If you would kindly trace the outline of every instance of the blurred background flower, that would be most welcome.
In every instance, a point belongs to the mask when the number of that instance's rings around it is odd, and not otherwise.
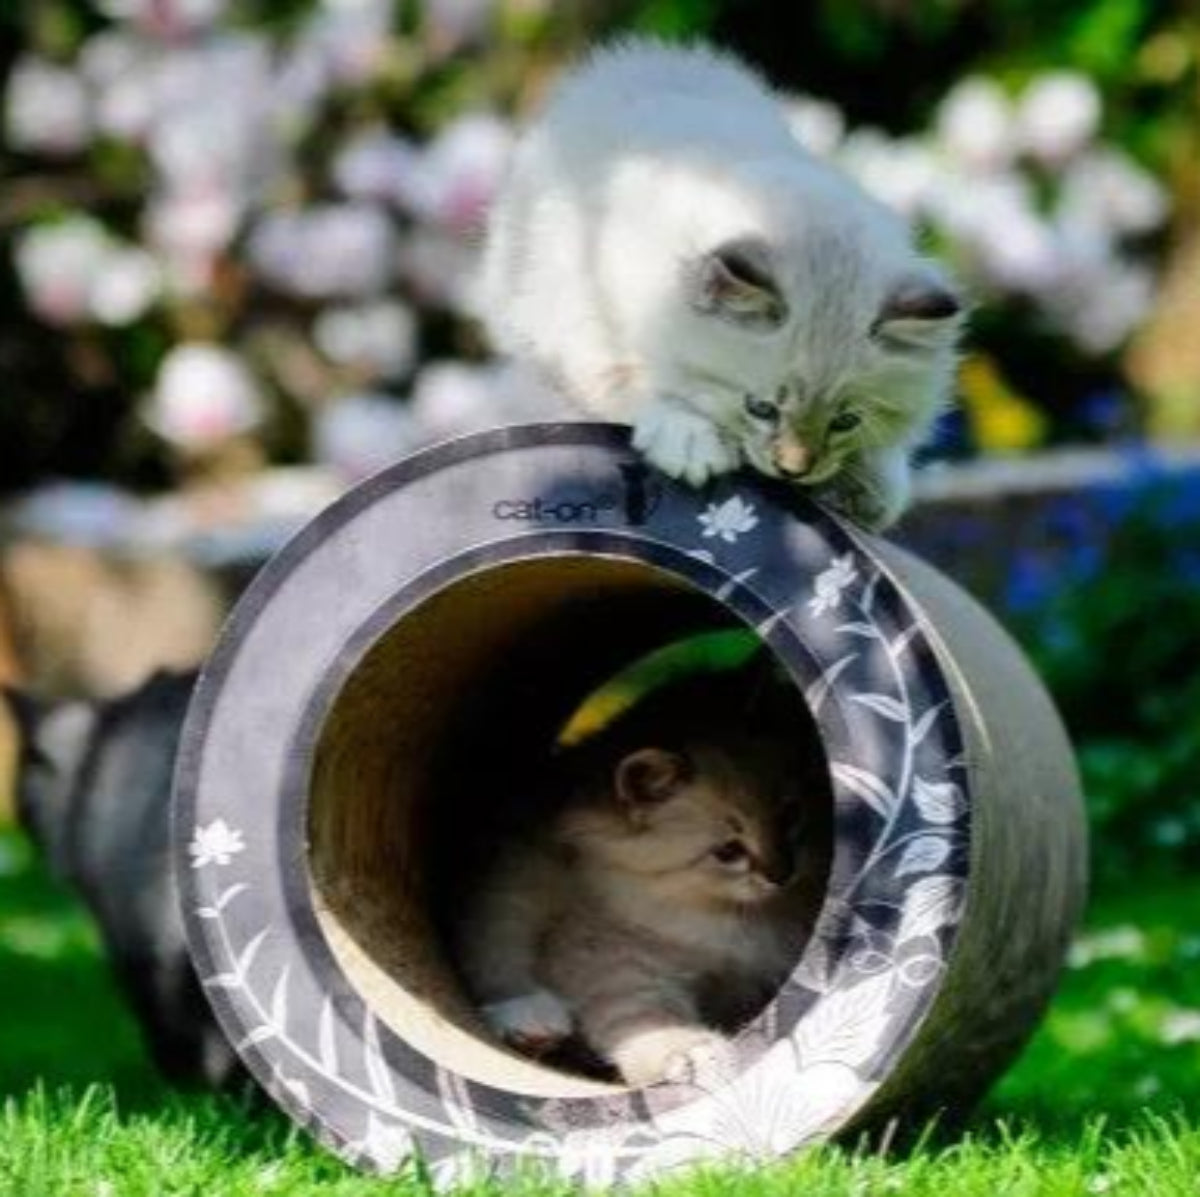
[[[563,63],[593,38],[632,25],[664,35],[712,35],[758,60],[783,89],[796,136],[915,221],[964,278],[978,309],[964,380],[966,419],[942,445],[960,456],[1104,438],[1088,414],[1100,393],[1126,410],[1119,428],[1191,428],[1180,393],[1200,388],[1200,361],[1189,374],[1173,333],[1194,304],[1189,287],[1158,285],[1193,243],[1200,189],[1184,166],[1195,147],[1195,30],[1183,16],[1132,1],[1122,22],[1072,0],[1034,43],[1007,30],[1021,0],[990,0],[969,12],[923,0],[905,6],[868,5],[854,18],[823,4],[801,18],[811,34],[777,45],[765,1],[726,6],[693,0],[555,6],[523,0],[430,0],[400,9],[384,0],[262,0],[237,7],[217,0],[53,0],[24,10],[3,93],[7,196],[0,208],[0,261],[9,260],[19,286],[4,299],[0,354],[9,365],[0,428],[13,464],[0,485],[22,486],[49,472],[160,486],[179,474],[169,445],[145,440],[136,397],[151,390],[177,344],[216,341],[272,404],[252,425],[232,420],[229,435],[257,437],[262,462],[319,461],[333,408],[365,393],[405,410],[405,445],[513,415],[483,396],[487,348],[469,317],[470,278],[482,220],[507,163],[517,119]],[[82,443],[27,392],[48,390],[91,404],[102,432]],[[38,348],[38,324],[67,339],[52,356]]]

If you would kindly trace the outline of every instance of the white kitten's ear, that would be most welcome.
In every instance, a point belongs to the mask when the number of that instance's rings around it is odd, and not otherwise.
[[[679,754],[656,748],[644,748],[622,758],[616,767],[615,786],[617,796],[622,803],[632,806],[639,806],[665,801],[678,791],[689,775],[688,761]]]
[[[773,254],[768,244],[760,238],[747,236],[727,242],[706,254],[691,266],[687,282],[692,306],[702,313],[711,314],[744,326],[762,328],[775,328],[786,318],[787,308],[774,272]]]
[[[921,342],[952,335],[956,332],[963,309],[963,302],[954,289],[942,278],[930,271],[903,278],[886,298],[872,329],[873,333],[883,338],[900,342]]]

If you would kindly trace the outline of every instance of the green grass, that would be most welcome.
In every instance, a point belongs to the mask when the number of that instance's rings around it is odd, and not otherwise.
[[[827,1197],[1010,1197],[1108,1194],[1159,1197],[1200,1194],[1200,883],[1145,886],[1095,904],[1061,993],[1043,1030],[979,1115],[967,1137],[950,1146],[925,1146],[897,1159],[828,1148],[762,1168],[691,1174],[656,1187],[655,1194]],[[75,903],[45,880],[19,837],[0,833],[0,1193],[4,1197],[164,1197],[168,1194],[317,1194],[339,1197],[427,1191],[415,1174],[384,1181],[359,1176],[316,1147],[282,1118],[223,1098],[174,1095],[159,1084],[143,1060],[135,1029],[111,989],[90,928]],[[526,1196],[567,1190],[532,1178],[507,1187]]]

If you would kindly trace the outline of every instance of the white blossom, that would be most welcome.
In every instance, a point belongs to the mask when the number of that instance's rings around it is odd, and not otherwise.
[[[314,323],[314,340],[319,349],[334,363],[355,367],[373,378],[395,378],[407,372],[413,364],[416,348],[416,320],[411,310],[399,301],[379,301],[366,304],[330,307],[323,310]]]
[[[217,183],[180,190],[158,191],[151,196],[144,215],[146,239],[163,257],[173,288],[184,294],[202,291],[210,287],[215,260],[234,238],[243,216],[243,206],[233,192]]]
[[[80,70],[92,90],[93,115],[98,129],[108,136],[140,143],[155,119],[159,75],[164,61],[164,51],[127,30],[116,28],[96,34],[83,44],[79,59]]]
[[[419,226],[412,230],[399,248],[399,268],[401,276],[416,299],[423,305],[448,309],[465,313],[473,310],[473,290],[474,268],[478,254],[477,247],[469,241],[428,226]]]
[[[390,221],[379,207],[363,203],[323,204],[302,211],[269,213],[254,228],[249,243],[250,259],[265,281],[282,291],[308,299],[351,298],[380,293],[394,279],[397,262],[397,237]]]
[[[441,439],[483,429],[496,422],[495,386],[496,374],[492,368],[449,361],[434,361],[421,371],[413,387],[412,406],[414,415],[431,439]]]
[[[849,134],[837,154],[836,161],[882,202],[910,218],[921,215],[932,198],[947,185],[945,169],[931,148],[920,140],[892,140],[876,129],[862,129]]]
[[[388,396],[365,393],[346,396],[333,402],[319,412],[315,420],[313,434],[314,455],[317,461],[334,469],[338,475],[348,480],[356,480],[366,477],[395,462],[421,443],[423,438],[411,411],[403,404]]]
[[[411,143],[379,127],[360,132],[335,154],[331,169],[333,180],[343,193],[352,199],[394,201],[403,200],[408,179],[419,169],[420,153]]]
[[[88,217],[77,216],[52,224],[35,226],[18,239],[15,251],[16,270],[31,309],[49,323],[60,325],[93,321],[114,325],[125,325],[140,317],[158,297],[160,286],[159,272],[153,258],[143,250],[116,240],[102,225]]]
[[[223,819],[219,818],[204,826],[197,826],[188,848],[193,868],[198,869],[211,865],[226,866],[231,863],[233,857],[243,851],[245,847],[242,831],[231,828]]]
[[[985,170],[1002,167],[1010,162],[1017,148],[1015,136],[1015,115],[1010,101],[999,84],[985,77],[971,75],[952,88],[939,105],[936,117],[936,132],[944,151],[953,159],[968,169]]]
[[[128,325],[142,316],[157,299],[161,289],[161,272],[153,256],[139,247],[119,248],[115,247],[108,253],[103,266],[94,282],[90,297],[90,313],[101,323],[114,326]]]
[[[192,451],[208,449],[256,427],[263,417],[263,401],[257,385],[248,369],[236,353],[217,345],[205,343],[183,343],[172,348],[161,363],[146,419],[158,434],[181,449]]]
[[[1049,164],[1057,164],[1082,151],[1090,142],[1098,130],[1101,113],[1101,100],[1095,84],[1085,76],[1076,72],[1060,71],[1045,74],[1035,79],[1022,94],[1017,113],[1018,133],[1023,150]]]
[[[1137,235],[1153,231],[1162,225],[1167,215],[1168,203],[1164,189],[1151,175],[1118,150],[1106,149],[1093,150],[1072,163],[1064,175],[1056,208],[1056,218],[1064,225],[1099,230],[1114,236]]]
[[[832,563],[816,578],[814,585],[814,596],[809,602],[810,611],[818,617],[840,606],[844,591],[858,578],[857,568],[850,553],[833,559]]]
[[[5,104],[5,126],[8,142],[14,149],[56,156],[72,155],[85,147],[91,136],[90,104],[84,81],[74,70],[30,55],[17,60],[10,73]]]
[[[759,522],[754,506],[737,494],[719,504],[711,502],[697,518],[701,525],[703,538],[718,538],[727,543],[735,543],[741,535],[753,530]]]
[[[785,111],[789,126],[797,139],[810,152],[821,157],[829,157],[840,146],[846,131],[846,120],[840,109],[833,103],[809,96],[797,96],[787,102]]]

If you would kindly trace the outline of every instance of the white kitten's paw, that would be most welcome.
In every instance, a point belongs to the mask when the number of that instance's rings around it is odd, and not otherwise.
[[[740,453],[736,444],[726,440],[713,422],[705,417],[674,404],[664,402],[652,403],[646,406],[636,419],[634,426],[633,444],[648,460],[665,474],[685,481],[694,486],[700,486],[711,478],[735,470],[740,463]]]
[[[537,989],[527,994],[483,1006],[482,1013],[488,1024],[498,1037],[523,1053],[533,1056],[543,1055],[565,1041],[572,1034],[572,1022],[569,1010],[557,996],[545,989]]]
[[[624,1080],[632,1086],[643,1086],[662,1081],[684,1084],[718,1084],[732,1076],[734,1071],[734,1051],[731,1041],[718,1033],[702,1027],[674,1028],[639,1033],[621,1045],[612,1055]]]

